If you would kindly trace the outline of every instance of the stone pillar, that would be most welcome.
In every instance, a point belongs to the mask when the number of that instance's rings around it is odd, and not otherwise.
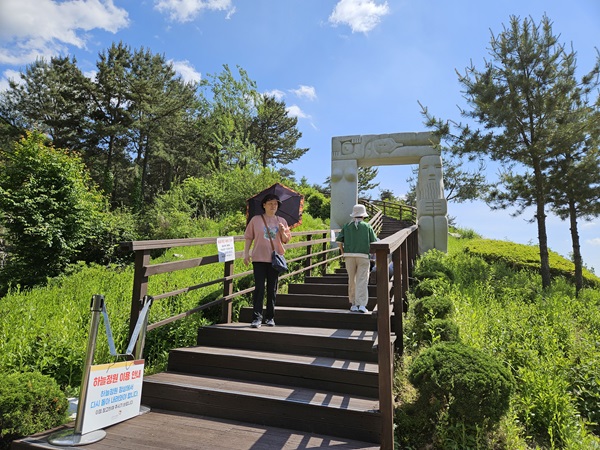
[[[422,254],[427,251],[434,248],[447,253],[448,238],[447,202],[444,195],[442,164],[441,156],[435,155],[429,155],[421,158],[419,162],[418,180],[417,187],[417,223],[419,227],[419,253]]]
[[[353,206],[358,202],[358,181],[357,176],[358,166],[356,160],[343,160],[339,161],[332,161],[331,184],[331,202],[330,229],[339,229],[346,223],[350,221],[350,216]]]

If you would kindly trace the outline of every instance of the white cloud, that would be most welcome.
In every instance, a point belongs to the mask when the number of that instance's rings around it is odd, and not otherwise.
[[[598,222],[594,221],[583,221],[585,222],[581,222],[579,226],[581,230],[588,230],[596,227],[597,225],[598,227]]]
[[[154,5],[159,12],[168,14],[170,20],[183,23],[194,20],[203,10],[222,11],[227,11],[226,19],[228,19],[234,14],[236,10],[231,0],[155,0]]]
[[[174,70],[180,75],[185,82],[199,82],[201,79],[201,74],[195,70],[191,64],[186,60],[181,61],[170,61],[172,65]]]
[[[280,101],[284,98],[286,94],[283,91],[276,89],[273,90],[264,92],[264,95],[266,95],[270,97],[274,97],[276,100]]]
[[[296,117],[300,119],[308,119],[311,117],[310,116],[303,112],[301,108],[296,105],[292,105],[286,108],[286,109],[290,117]]]
[[[587,239],[585,242],[590,245],[595,246],[600,246],[600,238],[594,238],[592,239]]]
[[[358,32],[366,33],[370,31],[378,25],[382,16],[389,14],[389,8],[387,2],[379,4],[372,0],[340,0],[335,7],[328,21],[335,25],[341,24],[345,24],[351,27],[353,33]]]
[[[82,74],[87,78],[93,81],[96,77],[98,72],[97,70],[93,69],[94,70],[86,71]]]
[[[314,87],[310,86],[300,85],[298,89],[295,89],[291,90],[296,96],[302,98],[306,98],[310,100],[315,100],[317,97],[316,92]]]
[[[68,45],[84,49],[88,38],[86,32],[98,28],[114,33],[128,25],[128,15],[127,11],[114,5],[112,0],[72,0],[59,2],[54,0],[0,0],[0,63],[16,65],[31,63],[41,56],[47,58],[66,51]]]
[[[2,75],[4,75],[0,79],[0,91],[3,91],[8,89],[9,85],[9,80],[13,79],[12,80],[18,83],[22,82],[21,73],[17,71],[13,70],[5,70]]]

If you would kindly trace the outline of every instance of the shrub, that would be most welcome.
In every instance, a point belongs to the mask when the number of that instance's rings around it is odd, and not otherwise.
[[[428,279],[425,279],[421,281],[415,286],[411,289],[412,293],[415,298],[422,298],[432,296],[438,293],[445,291],[447,287],[447,281],[442,278],[432,278]]]
[[[33,286],[45,282],[46,278],[58,275],[71,263],[76,261],[83,246],[105,204],[103,199],[93,184],[81,158],[66,151],[53,148],[47,144],[45,136],[35,132],[17,143],[11,151],[6,152],[6,163],[0,166],[0,208],[8,242],[10,246],[10,257],[3,271],[3,282],[9,285]]]
[[[433,417],[442,409],[447,409],[450,418],[472,426],[497,424],[500,419],[508,410],[510,397],[515,387],[515,382],[510,372],[498,362],[484,353],[461,343],[440,343],[422,352],[413,362],[409,370],[408,379],[435,410],[431,412]]]
[[[0,448],[8,448],[12,440],[44,431],[63,424],[67,421],[68,401],[56,382],[51,378],[38,372],[31,372],[27,373],[15,373],[7,375],[0,375]]]
[[[412,329],[420,346],[424,343],[433,343],[439,341],[458,341],[459,337],[459,329],[458,325],[448,318],[453,312],[453,305],[449,297],[432,295],[421,298],[415,303],[413,312],[414,320],[412,323]]]
[[[441,342],[453,342],[459,340],[459,327],[455,322],[449,319],[433,318],[435,319],[425,322],[416,330],[417,338],[421,343],[419,344]]]
[[[414,305],[414,314],[416,319],[423,322],[431,318],[444,319],[453,313],[453,306],[452,302],[448,297],[442,296],[437,296],[433,295],[420,298]]]
[[[119,208],[113,211],[107,211],[97,216],[97,220],[92,224],[91,231],[81,249],[79,259],[88,263],[96,263],[104,265],[112,263],[120,263],[128,261],[119,250],[120,242],[137,240],[140,238],[137,229],[136,217],[132,212],[124,208]]]
[[[433,249],[428,251],[418,259],[415,269],[413,273],[413,277],[418,280],[441,278],[445,279],[449,281],[453,281],[455,277],[453,271],[446,262],[447,260],[447,255],[439,250]]]
[[[316,190],[308,189],[308,193],[305,193],[305,198],[304,211],[308,213],[315,218],[319,218],[323,220],[329,219],[330,215],[330,199],[325,197],[324,195]],[[307,191],[306,189],[303,191]]]

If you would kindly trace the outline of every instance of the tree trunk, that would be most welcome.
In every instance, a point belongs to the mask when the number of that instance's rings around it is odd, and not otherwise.
[[[536,182],[536,217],[538,228],[538,237],[540,257],[541,266],[540,267],[540,272],[542,280],[542,285],[543,289],[549,288],[551,284],[551,279],[548,249],[548,242],[546,226],[545,201],[544,177],[538,163],[534,165],[534,170]]]
[[[569,208],[570,226],[573,254],[573,260],[575,267],[575,276],[576,296],[578,296],[580,291],[583,287],[583,264],[580,247],[580,241],[578,232],[577,213],[574,202],[569,201]]]
[[[537,214],[536,214],[538,229],[538,234],[540,258],[541,262],[540,272],[542,280],[542,287],[545,289],[550,287],[551,281],[548,249],[546,227],[546,218],[543,204],[537,206]]]
[[[145,200],[148,172],[148,168],[150,156],[150,139],[148,135],[146,135],[144,140],[144,144],[145,150],[143,153],[142,162],[142,166],[141,185],[140,196],[141,204],[144,204]]]

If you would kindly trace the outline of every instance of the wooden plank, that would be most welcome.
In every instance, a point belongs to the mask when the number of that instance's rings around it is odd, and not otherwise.
[[[169,371],[249,380],[275,384],[284,384],[288,386],[311,387],[317,386],[321,389],[336,392],[349,393],[377,398],[378,374],[377,364],[360,361],[345,360],[322,357],[312,357],[279,353],[202,346],[189,349],[181,349],[172,351],[169,358]]]
[[[105,438],[98,442],[84,446],[85,450],[152,450],[156,449],[183,450],[193,449],[200,450],[289,450],[313,448],[334,448],[338,450],[376,450],[380,447],[367,442],[334,437],[324,434],[317,434],[252,424],[239,421],[211,418],[204,416],[169,412],[156,409],[149,413],[107,428]],[[57,429],[13,442],[11,450],[47,449],[56,450],[66,448],[49,445],[46,438]],[[60,427],[66,429],[70,427]]]
[[[241,384],[236,380],[217,380],[211,384],[209,377],[192,377],[184,382],[152,383],[145,384],[143,396],[143,404],[170,410],[235,420],[250,420],[255,423],[281,427],[289,427],[299,430],[321,433],[325,432],[338,436],[374,442],[379,442],[381,416],[375,409],[364,409],[368,405],[373,406],[373,400],[366,401],[350,395],[340,396],[313,392],[309,389],[290,389],[286,397],[281,397],[283,387],[263,385],[246,382]],[[203,388],[204,383],[212,385]],[[194,379],[201,378],[197,384]],[[273,387],[277,392],[276,396],[273,391]]]
[[[374,363],[369,363],[358,360],[340,359],[320,357],[315,358],[311,356],[285,353],[256,351],[243,349],[230,349],[215,347],[209,347],[198,346],[175,349],[172,352],[207,354],[221,355],[225,353],[264,360],[280,361],[280,360],[293,362],[293,363],[349,370],[356,370],[376,374],[378,371],[378,365]]]

